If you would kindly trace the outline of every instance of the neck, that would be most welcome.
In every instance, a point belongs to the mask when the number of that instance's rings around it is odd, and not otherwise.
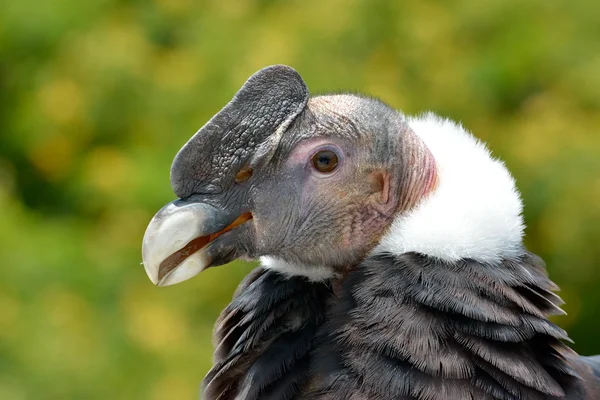
[[[352,380],[362,382],[359,390],[370,396],[376,396],[381,388],[390,389],[385,395],[390,397],[439,398],[540,398],[546,396],[561,396],[577,378],[567,361],[570,351],[561,341],[568,339],[563,330],[548,321],[547,317],[562,312],[558,306],[563,302],[552,291],[557,288],[547,277],[543,262],[533,254],[523,251],[520,256],[503,260],[493,265],[470,260],[447,262],[416,253],[398,255],[380,254],[369,258],[343,282],[344,289],[338,306],[334,307],[322,332],[336,332],[333,345],[326,348],[321,357],[342,359],[347,373],[359,378]]]
[[[413,209],[424,199],[436,189],[438,181],[438,174],[435,157],[422,139],[413,131],[408,126],[402,132],[402,152],[401,161],[399,166],[400,172],[400,179],[398,179],[398,188],[392,187],[390,191],[398,193],[399,200],[394,209],[396,214],[403,215]],[[391,180],[390,184],[394,185],[397,183]]]
[[[421,162],[410,165],[419,165],[416,169],[405,168],[405,174],[417,174],[430,177],[428,185],[421,184],[413,186],[427,189],[420,192],[417,203],[409,202],[408,207],[400,207],[391,226],[372,254],[387,253],[400,254],[412,251],[448,261],[470,258],[482,262],[491,263],[519,255],[523,236],[522,205],[512,177],[503,164],[491,156],[487,148],[459,125],[431,114],[406,120],[413,133],[407,135],[409,142],[407,147],[415,150],[409,157],[416,157]],[[434,173],[423,174],[423,171],[432,171],[431,164],[435,165]],[[413,145],[416,139],[424,145]]]

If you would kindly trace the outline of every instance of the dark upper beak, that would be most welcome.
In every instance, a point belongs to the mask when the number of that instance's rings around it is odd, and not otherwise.
[[[212,265],[213,260],[208,249],[211,243],[222,235],[252,218],[250,213],[244,213],[238,216],[231,215],[208,204],[191,200],[176,200],[163,207],[153,218],[147,228],[143,239],[142,252],[143,262],[147,275],[153,283],[159,286],[166,286],[178,283],[191,278]]]

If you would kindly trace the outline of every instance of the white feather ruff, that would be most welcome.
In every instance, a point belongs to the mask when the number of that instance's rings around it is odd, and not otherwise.
[[[429,149],[435,159],[438,176],[437,187],[413,209],[396,217],[389,231],[374,250],[374,254],[385,252],[399,254],[412,251],[449,261],[469,258],[488,263],[496,262],[503,258],[518,255],[521,249],[524,226],[522,216],[522,203],[513,178],[501,161],[493,158],[484,144],[475,138],[461,126],[448,120],[429,113],[418,117],[411,118],[407,121],[413,130]]]
[[[316,266],[291,263],[276,257],[266,256],[260,257],[261,265],[263,268],[277,271],[283,275],[288,277],[299,276],[304,276],[310,281],[317,282],[326,280],[332,278],[334,275],[334,271],[331,267],[323,266]]]

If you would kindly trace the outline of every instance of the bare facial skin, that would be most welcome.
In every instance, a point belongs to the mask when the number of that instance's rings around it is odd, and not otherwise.
[[[202,214],[202,221],[217,221],[214,226],[198,228],[197,236],[171,246],[168,254],[153,252],[153,240],[146,241],[147,269],[156,283],[171,284],[211,266],[225,263],[237,258],[255,259],[261,256],[272,256],[292,263],[330,268],[337,273],[356,265],[373,249],[397,213],[409,210],[435,186],[435,163],[430,153],[397,112],[376,100],[352,95],[331,95],[300,99],[297,106],[285,101],[288,116],[284,110],[276,122],[269,107],[278,107],[281,103],[260,106],[267,111],[264,120],[274,124],[262,136],[249,134],[251,122],[263,128],[266,123],[254,114],[256,110],[248,108],[251,118],[238,115],[240,123],[224,134],[215,130],[230,119],[225,109],[192,138],[176,158],[172,168],[172,180],[175,191],[190,204],[207,204],[214,213],[209,216]],[[279,88],[263,90],[303,93],[286,82]],[[147,238],[156,237],[157,224],[150,224]],[[171,233],[190,228],[178,225],[170,228]],[[246,97],[243,87],[232,103]],[[270,101],[259,98],[243,105]],[[217,142],[210,141],[212,135],[223,135]],[[176,271],[181,266],[180,278],[175,279]],[[166,219],[157,214],[156,220]]]

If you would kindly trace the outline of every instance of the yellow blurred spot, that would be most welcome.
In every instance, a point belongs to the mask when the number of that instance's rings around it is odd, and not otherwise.
[[[185,13],[185,12],[189,11],[191,4],[192,4],[191,0],[155,0],[155,2],[159,7],[163,11],[167,13],[176,15]]]
[[[318,6],[319,10],[317,13],[310,7],[306,7],[303,2],[282,2],[276,3],[279,7],[272,6],[267,14],[268,19],[268,25],[279,25],[278,29],[282,32],[289,31],[292,26],[296,31],[291,31],[292,35],[301,37],[307,31],[318,32],[320,40],[335,39],[337,42],[342,31],[356,21],[355,8],[363,3],[355,0],[330,0],[320,2]]]
[[[192,52],[180,49],[178,50],[172,50],[164,53],[158,58],[155,71],[155,80],[161,85],[169,89],[182,90],[187,89],[197,81],[198,76],[202,76],[202,70]]]
[[[452,35],[456,27],[454,27],[456,19],[452,14],[449,8],[444,6],[440,3],[434,2],[416,2],[412,4],[412,10],[418,15],[426,16],[423,18],[408,18],[406,22],[410,25],[409,30],[414,36],[420,44],[427,45],[426,48],[430,45],[438,44],[440,41],[445,42],[452,39]],[[444,50],[444,46],[439,46],[435,50]],[[444,69],[437,66],[439,70]]]
[[[298,39],[293,33],[293,31],[287,31],[274,25],[265,25],[260,26],[257,41],[260,45],[254,47],[253,50],[246,54],[246,59],[235,66],[235,70],[232,74],[235,80],[243,81],[247,79],[248,70],[257,70],[269,64],[281,64],[294,65],[296,61],[298,45]]]
[[[394,57],[394,51],[387,45],[379,45],[372,53],[365,65],[365,71],[379,71],[375,74],[365,74],[367,82],[365,91],[369,93],[377,93],[378,96],[395,107],[401,108],[401,96],[408,95],[398,88],[400,77],[402,72]]]
[[[239,18],[245,16],[251,9],[255,5],[256,1],[252,0],[220,0],[218,1],[212,2],[216,12],[230,18]]]
[[[59,284],[51,284],[39,293],[35,301],[40,313],[33,326],[37,331],[31,332],[29,340],[31,347],[26,350],[26,358],[28,363],[41,363],[47,365],[51,365],[54,369],[83,377],[101,370],[106,367],[107,359],[106,354],[102,351],[100,335],[104,333],[95,319],[96,311],[85,299],[77,293]]]
[[[26,389],[23,383],[9,377],[2,377],[0,380],[0,399],[21,400],[25,400],[28,398]]]
[[[154,50],[153,44],[149,41],[137,14],[133,9],[124,6],[115,9],[110,13],[102,16],[97,23],[85,32],[75,37],[69,45],[69,51],[72,57],[78,57],[77,64],[87,72],[90,78],[96,78],[95,82],[102,82],[101,77],[105,77],[109,79],[106,84],[114,83],[115,72],[122,71],[140,77],[145,77],[148,72],[148,66]]]
[[[152,218],[152,213],[145,210],[128,208],[122,208],[112,209],[103,214],[96,225],[87,234],[84,242],[87,255],[89,259],[96,260],[97,264],[103,268],[112,267],[122,267],[122,264],[114,263],[114,254],[123,251],[127,251],[133,248],[139,248],[144,232],[149,220]],[[107,248],[114,249],[110,252],[105,251]],[[140,267],[140,273],[143,274],[143,268]]]
[[[81,331],[82,326],[89,325],[89,320],[91,313],[90,306],[87,301],[77,294],[62,287],[56,285],[50,286],[42,292],[41,299],[42,303],[46,310],[46,314],[54,327],[67,329],[73,331]]]
[[[121,152],[117,149],[112,147],[97,147],[88,154],[86,161],[86,173],[87,181],[97,190],[107,193],[111,193],[121,189],[130,182],[132,178],[133,166],[129,159]]]
[[[7,293],[0,292],[0,337],[7,339],[9,336],[13,336],[18,332],[15,328],[20,312],[20,305],[18,300]]]
[[[51,121],[61,125],[67,125],[81,118],[81,114],[84,107],[84,97],[79,86],[72,80],[64,78],[50,81],[39,90],[38,97],[42,111]]]
[[[158,380],[153,387],[151,391],[151,400],[189,399],[198,397],[200,387],[199,382],[188,382],[177,376],[170,375]]]
[[[72,165],[74,149],[74,143],[63,134],[54,134],[36,143],[29,151],[28,156],[30,161],[47,179],[52,180],[60,179],[66,175]]]
[[[514,153],[528,166],[536,168],[554,159],[568,146],[572,144],[574,130],[568,119],[562,117],[570,109],[569,104],[550,92],[544,92],[524,102],[522,110],[523,116],[514,122],[512,136],[519,139],[519,145],[513,147]]]
[[[150,292],[158,293],[158,289],[145,280],[144,286],[131,287],[127,288],[123,301],[123,305],[126,315],[127,332],[132,339],[142,347],[158,353],[169,353],[186,342],[189,335],[189,330],[184,315],[173,306],[168,306],[162,303],[157,295]]]

